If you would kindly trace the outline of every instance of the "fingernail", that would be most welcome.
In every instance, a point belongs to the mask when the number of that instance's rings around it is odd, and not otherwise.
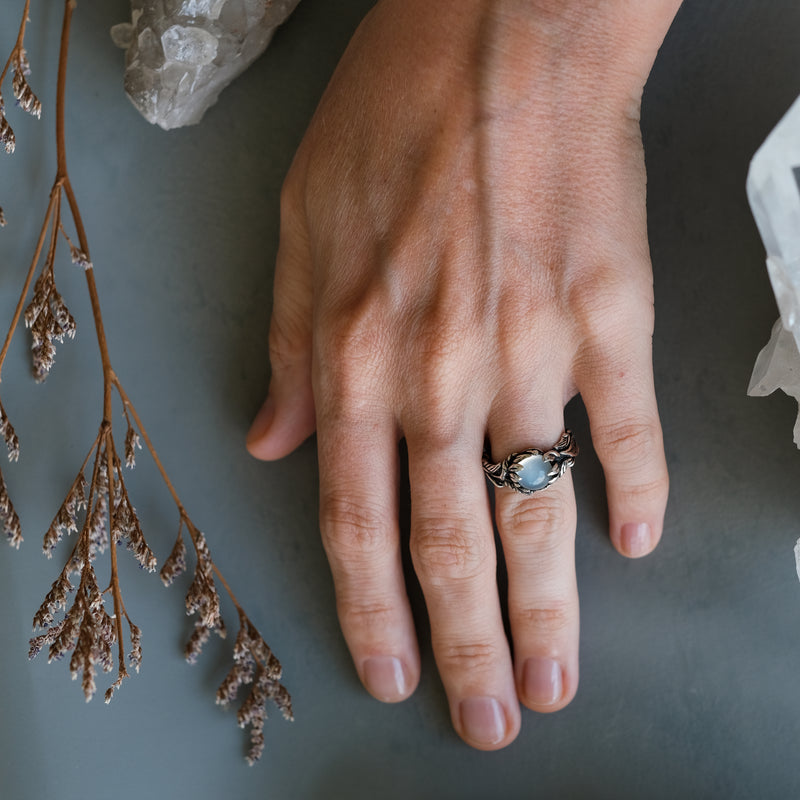
[[[620,539],[623,552],[630,557],[639,557],[648,553],[651,548],[651,535],[650,526],[646,523],[627,523],[622,526]]]
[[[268,430],[273,420],[275,409],[275,402],[271,395],[269,395],[255,417],[247,435],[247,442],[250,443],[256,442],[264,436]]]
[[[363,672],[365,684],[372,695],[383,702],[396,702],[405,698],[407,693],[407,687],[406,674],[402,663],[398,658],[389,656],[376,656],[366,660],[363,665]]]
[[[523,687],[526,699],[536,705],[547,706],[555,704],[561,699],[563,691],[561,666],[557,661],[547,658],[532,657],[525,662],[523,674]]]
[[[503,740],[506,734],[506,721],[503,709],[499,702],[493,698],[485,697],[471,697],[461,701],[460,708],[461,724],[466,737],[477,743],[489,745],[496,744]]]

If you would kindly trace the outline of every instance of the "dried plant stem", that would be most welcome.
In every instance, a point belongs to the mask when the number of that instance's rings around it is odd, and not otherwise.
[[[18,36],[15,44],[0,76],[0,86],[2,84],[14,59],[22,48],[27,24],[29,20],[30,0],[26,0],[24,8]]]
[[[118,662],[120,674],[120,679],[126,673],[125,666],[124,639],[123,634],[123,606],[118,571],[118,563],[116,543],[113,530],[110,545],[111,574],[110,583],[112,591],[114,610],[114,621],[117,632],[118,656]],[[109,509],[114,510],[114,499],[116,495],[116,489],[114,481],[114,469],[113,456],[114,450],[112,433],[110,427],[107,436],[109,446],[105,447],[109,489]]]
[[[56,113],[57,183],[62,183],[75,226],[81,250],[90,261],[89,245],[80,211],[69,176],[66,158],[65,129],[65,112],[66,78],[72,16],[77,5],[76,0],[66,0],[62,30],[58,72]],[[111,364],[93,268],[90,266],[86,271],[86,277],[101,357],[104,381],[104,403],[103,408],[104,420],[112,421],[112,388],[115,378]]]
[[[37,245],[10,328],[0,353],[0,372],[21,317],[31,330],[34,373],[38,381],[46,379],[56,352],[53,342],[75,334],[75,323],[55,285],[54,264],[60,234],[67,240],[74,263],[84,268],[102,366],[103,384],[103,413],[97,437],[44,537],[43,550],[48,559],[63,536],[78,533],[70,555],[34,617],[34,628],[45,631],[30,640],[29,658],[33,658],[47,645],[50,661],[71,653],[70,669],[73,679],[82,674],[82,688],[87,701],[94,697],[97,668],[109,673],[114,667],[113,643],[117,643],[117,679],[104,695],[108,703],[127,676],[123,619],[129,624],[130,664],[138,673],[142,658],[141,631],[127,614],[121,591],[117,547],[125,542],[143,569],[156,571],[157,559],[145,539],[129,495],[113,436],[113,392],[118,391],[128,428],[124,447],[125,466],[133,467],[141,435],[178,510],[180,523],[176,542],[160,573],[167,586],[187,568],[183,529],[188,530],[195,554],[194,577],[185,598],[187,615],[196,615],[193,633],[184,650],[186,660],[193,664],[212,632],[225,639],[226,633],[214,576],[224,588],[238,612],[240,626],[233,652],[234,665],[217,693],[217,703],[228,706],[242,686],[252,687],[236,717],[240,727],[250,727],[249,764],[258,760],[264,748],[263,730],[267,702],[273,701],[287,719],[293,719],[289,692],[280,684],[282,666],[254,626],[212,558],[204,534],[193,524],[136,410],[113,370],[86,232],[67,167],[65,122],[66,78],[72,19],[77,0],[65,0],[58,64],[56,107],[56,139],[57,171]],[[29,68],[23,42],[31,0],[27,0],[16,44],[0,78],[0,86],[9,68],[14,67],[14,94],[21,108],[38,117],[42,106],[25,80]],[[13,547],[22,541],[17,518],[0,475],[0,520]],[[19,441],[0,404],[0,431],[13,461],[19,453]],[[96,557],[109,549],[110,575],[108,586],[101,593],[95,569]],[[16,139],[3,116],[0,99],[0,143],[11,153]],[[62,224],[64,199],[77,235],[76,247]],[[91,481],[87,484],[85,472],[93,455]],[[36,268],[44,253],[44,265],[34,285]],[[77,589],[69,579],[76,573],[81,574]],[[26,309],[24,304],[33,283],[33,298]],[[113,603],[113,617],[107,611],[109,593]]]

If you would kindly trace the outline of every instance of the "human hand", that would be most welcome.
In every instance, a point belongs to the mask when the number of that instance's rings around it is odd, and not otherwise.
[[[593,4],[548,0],[381,0],[358,29],[326,92],[284,183],[270,346],[272,373],[269,395],[248,436],[248,448],[259,459],[280,459],[317,430],[320,474],[322,537],[334,577],[340,623],[362,682],[375,697],[391,703],[412,694],[420,675],[418,647],[403,579],[398,521],[398,440],[407,441],[412,504],[410,548],[430,617],[433,648],[457,732],[477,749],[498,749],[513,740],[520,726],[519,701],[537,711],[556,711],[573,699],[578,683],[578,602],[574,562],[575,504],[570,473],[533,497],[497,489],[495,517],[507,563],[513,661],[501,618],[491,511],[480,459],[487,437],[495,460],[532,446],[547,450],[561,435],[565,402],[580,391],[589,415],[594,445],[606,474],[611,541],[624,556],[648,554],[661,535],[668,482],[652,377],[652,282],[646,231],[644,166],[638,120],[641,90],[678,1],[652,0],[647,11],[627,0]]]

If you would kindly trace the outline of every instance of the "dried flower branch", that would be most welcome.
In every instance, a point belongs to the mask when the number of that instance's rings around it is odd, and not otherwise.
[[[161,570],[162,581],[169,586],[187,567],[187,547],[182,533],[188,532],[195,558],[194,576],[186,596],[186,613],[196,617],[195,629],[185,648],[186,660],[193,664],[213,631],[223,639],[227,633],[220,611],[219,581],[238,612],[240,628],[233,650],[234,666],[217,692],[217,703],[227,705],[234,700],[241,686],[252,686],[237,715],[240,727],[251,726],[248,762],[252,764],[261,756],[264,744],[263,728],[268,700],[275,703],[287,719],[292,719],[290,695],[280,682],[281,666],[242,608],[212,558],[207,540],[188,516],[137,413],[112,368],[86,234],[66,164],[65,129],[65,88],[71,21],[77,0],[65,0],[59,61],[56,106],[57,172],[34,254],[0,356],[0,372],[24,309],[25,326],[31,330],[33,370],[37,382],[45,379],[54,363],[55,343],[74,336],[77,326],[55,284],[55,266],[61,236],[67,242],[72,262],[84,268],[103,370],[103,415],[98,434],[43,539],[43,553],[50,559],[60,541],[76,534],[73,547],[34,617],[34,630],[42,631],[29,641],[29,658],[34,658],[47,646],[49,661],[59,660],[70,654],[70,672],[74,680],[79,676],[87,702],[95,695],[97,672],[113,672],[116,663],[117,678],[104,694],[107,704],[128,674],[127,665],[138,673],[142,660],[141,629],[132,622],[123,603],[117,558],[118,545],[124,543],[144,570],[155,571],[157,561],[144,535],[123,476],[123,465],[114,445],[112,418],[112,394],[115,389],[121,398],[127,427],[124,446],[124,464],[131,469],[135,464],[135,452],[144,443],[177,507],[180,521],[177,539]],[[42,108],[27,80],[30,70],[23,42],[31,0],[26,0],[17,41],[0,77],[0,89],[9,70],[13,70],[12,90],[19,106],[39,118]],[[11,546],[19,547],[22,540],[19,521],[0,473],[0,518]],[[19,441],[0,403],[0,431],[12,461],[19,456]],[[11,153],[16,143],[0,94],[0,144]],[[110,566],[110,584],[101,592],[95,568],[101,556],[107,555]],[[62,216],[62,204],[76,231],[77,245],[67,234]],[[126,664],[124,621],[128,624],[129,651]],[[44,253],[42,268],[34,284],[34,275]],[[24,304],[33,283],[32,299]],[[0,208],[0,225],[6,224]]]

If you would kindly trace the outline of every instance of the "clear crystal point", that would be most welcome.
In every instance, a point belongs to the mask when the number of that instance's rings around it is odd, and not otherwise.
[[[112,39],[126,51],[125,89],[132,102],[147,120],[167,130],[198,123],[207,109],[215,103],[221,91],[263,53],[277,28],[291,13],[300,0],[131,0],[131,22],[113,26]]]
[[[767,269],[780,313],[769,342],[758,355],[748,390],[749,395],[766,395],[779,388],[800,401],[800,279],[800,98],[798,98],[758,150],[751,162],[747,180],[747,193],[751,208],[767,252]],[[800,414],[794,429],[794,441],[800,448]]]

